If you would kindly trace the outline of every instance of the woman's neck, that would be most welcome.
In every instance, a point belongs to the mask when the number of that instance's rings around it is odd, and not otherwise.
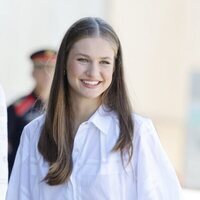
[[[72,102],[73,106],[74,117],[75,121],[74,122],[75,130],[76,132],[80,124],[89,119],[94,113],[98,108],[100,106],[100,102],[95,100],[81,100],[79,101],[74,101]]]

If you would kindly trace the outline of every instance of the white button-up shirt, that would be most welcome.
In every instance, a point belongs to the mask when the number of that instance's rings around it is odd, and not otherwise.
[[[8,178],[8,173],[7,156],[7,111],[6,106],[5,95],[3,90],[1,86],[0,87],[0,199],[3,200],[5,199],[6,192],[7,188]]]
[[[33,121],[24,128],[11,177],[7,194],[7,200],[96,200],[181,200],[181,189],[175,173],[169,161],[167,156],[162,147],[155,129],[151,121],[133,113],[134,127],[134,140],[133,138],[134,153],[130,163],[127,165],[125,160],[125,165],[123,166],[119,152],[113,152],[111,151],[117,140],[119,135],[119,126],[117,117],[114,112],[106,112],[101,106],[93,115],[89,120],[80,125],[75,137],[73,153],[73,170],[70,178],[67,183],[55,186],[51,186],[45,183],[43,179],[46,175],[48,171],[48,163],[44,160],[37,147],[42,125],[44,122],[44,116],[40,117]]]

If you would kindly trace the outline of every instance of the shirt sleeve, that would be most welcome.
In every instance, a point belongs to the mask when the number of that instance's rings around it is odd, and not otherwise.
[[[26,127],[25,127],[22,133],[22,135],[16,157],[11,175],[9,182],[6,198],[6,200],[30,200],[29,185],[29,161],[30,155],[29,157],[30,148],[29,150],[30,144],[29,146],[30,141],[28,133],[29,131],[30,130]]]
[[[145,119],[135,133],[137,142],[135,143],[136,147],[135,152],[136,150],[136,155],[134,166],[135,164],[135,168],[137,183],[137,195],[139,200],[182,200],[182,193],[180,185],[175,172],[168,158],[168,157],[161,144],[157,133],[153,125],[151,120]]]

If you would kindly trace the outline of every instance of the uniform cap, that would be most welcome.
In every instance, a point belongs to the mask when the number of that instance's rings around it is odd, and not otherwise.
[[[31,59],[35,67],[39,67],[47,65],[55,65],[57,56],[57,52],[55,50],[49,49],[44,49],[37,51],[33,53],[30,55],[30,59]]]

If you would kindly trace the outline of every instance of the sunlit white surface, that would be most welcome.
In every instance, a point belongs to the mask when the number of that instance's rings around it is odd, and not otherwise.
[[[7,160],[7,117],[6,106],[6,102],[4,92],[0,84],[0,199],[3,200],[4,200],[7,188],[8,171]]]
[[[198,190],[185,189],[183,190],[184,196],[184,200],[199,200],[200,198],[200,191]]]

